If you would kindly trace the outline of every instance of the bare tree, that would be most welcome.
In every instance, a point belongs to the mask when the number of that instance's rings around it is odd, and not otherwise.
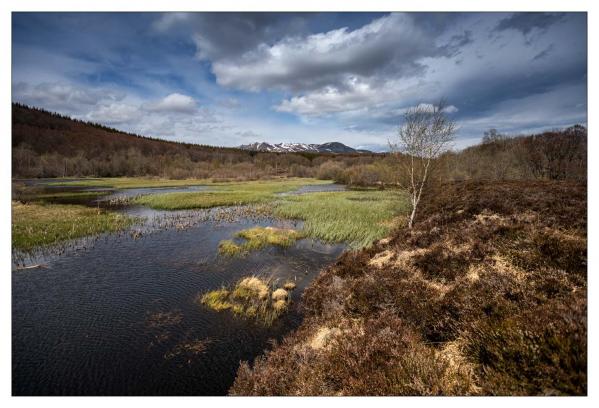
[[[423,190],[430,176],[431,162],[447,149],[453,140],[456,129],[456,124],[446,116],[446,106],[443,100],[436,106],[422,104],[408,109],[404,115],[404,120],[398,131],[398,143],[390,143],[391,150],[398,155],[405,171],[406,181],[401,184],[409,191],[412,211],[407,226],[412,229],[418,205],[421,199]]]

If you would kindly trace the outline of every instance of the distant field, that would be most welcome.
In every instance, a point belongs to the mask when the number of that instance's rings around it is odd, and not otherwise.
[[[275,199],[277,194],[295,190],[304,185],[325,184],[331,184],[331,181],[303,178],[289,178],[289,179],[227,183],[210,183],[212,190],[204,192],[192,192],[170,193],[143,196],[136,199],[135,203],[148,206],[155,209],[170,210],[201,208],[208,208],[220,206],[230,206],[263,203]]]
[[[174,187],[211,184],[211,181],[206,179],[185,179],[177,180],[156,178],[136,177],[118,177],[114,178],[92,178],[83,180],[71,181],[58,181],[48,185],[63,186],[94,187],[103,187],[127,189],[128,188],[140,188],[163,187]]]

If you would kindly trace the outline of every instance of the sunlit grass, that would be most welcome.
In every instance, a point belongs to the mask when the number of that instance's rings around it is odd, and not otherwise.
[[[77,205],[32,204],[24,204],[12,201],[12,242],[13,248],[23,251],[30,251],[37,247],[50,245],[63,241],[106,232],[111,232],[123,229],[134,223],[135,219],[111,212]]]
[[[308,236],[328,242],[345,242],[355,248],[368,246],[374,241],[388,235],[395,224],[393,220],[397,217],[407,213],[409,205],[405,194],[399,191],[374,191],[324,192],[285,197],[275,208],[275,215],[280,217],[304,220],[303,232]]]
[[[289,247],[297,240],[302,238],[302,234],[296,230],[290,229],[284,229],[269,227],[256,227],[243,230],[237,233],[236,237],[245,239],[243,243],[237,244],[231,240],[224,240],[219,243],[219,254],[224,255],[232,256],[239,255],[243,255],[253,250],[261,249],[269,245],[273,245],[283,247]]]
[[[276,194],[295,190],[304,185],[328,184],[332,182],[305,178],[290,178],[288,179],[226,183],[214,183],[209,185],[213,188],[209,191],[169,193],[143,196],[136,199],[135,203],[148,206],[155,209],[172,210],[219,207],[220,206],[230,206],[265,203],[276,199]]]
[[[290,289],[276,288],[273,281],[254,276],[250,276],[239,280],[231,289],[226,288],[210,291],[197,297],[199,302],[209,308],[216,311],[230,310],[235,314],[242,317],[255,319],[264,324],[269,325],[287,310],[290,300]]]

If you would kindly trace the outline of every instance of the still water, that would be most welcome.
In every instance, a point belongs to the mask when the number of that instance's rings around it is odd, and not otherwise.
[[[232,383],[240,361],[251,361],[269,347],[271,340],[279,340],[302,321],[298,306],[302,291],[323,267],[333,262],[344,249],[344,245],[328,245],[310,240],[301,240],[290,248],[269,247],[242,258],[226,258],[216,254],[219,240],[231,238],[238,230],[257,225],[287,227],[299,227],[295,222],[243,216],[228,221],[207,219],[188,225],[185,229],[160,228],[133,240],[128,234],[106,236],[84,250],[68,251],[65,255],[47,258],[44,268],[12,270],[12,335],[13,395],[225,395]],[[231,283],[251,274],[273,277],[282,283],[288,280],[296,281],[297,287],[293,292],[291,310],[270,327],[223,312],[210,311],[195,300],[199,294]],[[140,212],[151,218],[153,210],[129,208],[122,211],[133,213]]]

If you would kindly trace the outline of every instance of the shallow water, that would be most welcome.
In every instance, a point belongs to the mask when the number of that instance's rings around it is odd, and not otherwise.
[[[266,349],[272,339],[280,339],[301,322],[301,315],[297,309],[299,299],[304,289],[325,265],[332,263],[344,249],[344,245],[326,245],[309,240],[301,240],[289,249],[270,247],[241,258],[228,258],[217,255],[218,241],[230,238],[239,230],[257,225],[296,226],[293,222],[240,216],[230,222],[208,218],[181,228],[160,228],[133,240],[128,234],[108,236],[95,242],[90,248],[50,259],[45,268],[15,270],[12,274],[12,299],[13,395],[224,395],[232,384],[240,361],[252,360]],[[214,312],[195,302],[198,294],[230,284],[245,276],[253,274],[271,276],[283,283],[287,280],[294,280],[298,286],[292,293],[291,311],[267,328],[251,320],[236,317],[228,312]],[[182,216],[184,212],[161,213],[141,207],[127,207],[127,213],[158,217]]]

